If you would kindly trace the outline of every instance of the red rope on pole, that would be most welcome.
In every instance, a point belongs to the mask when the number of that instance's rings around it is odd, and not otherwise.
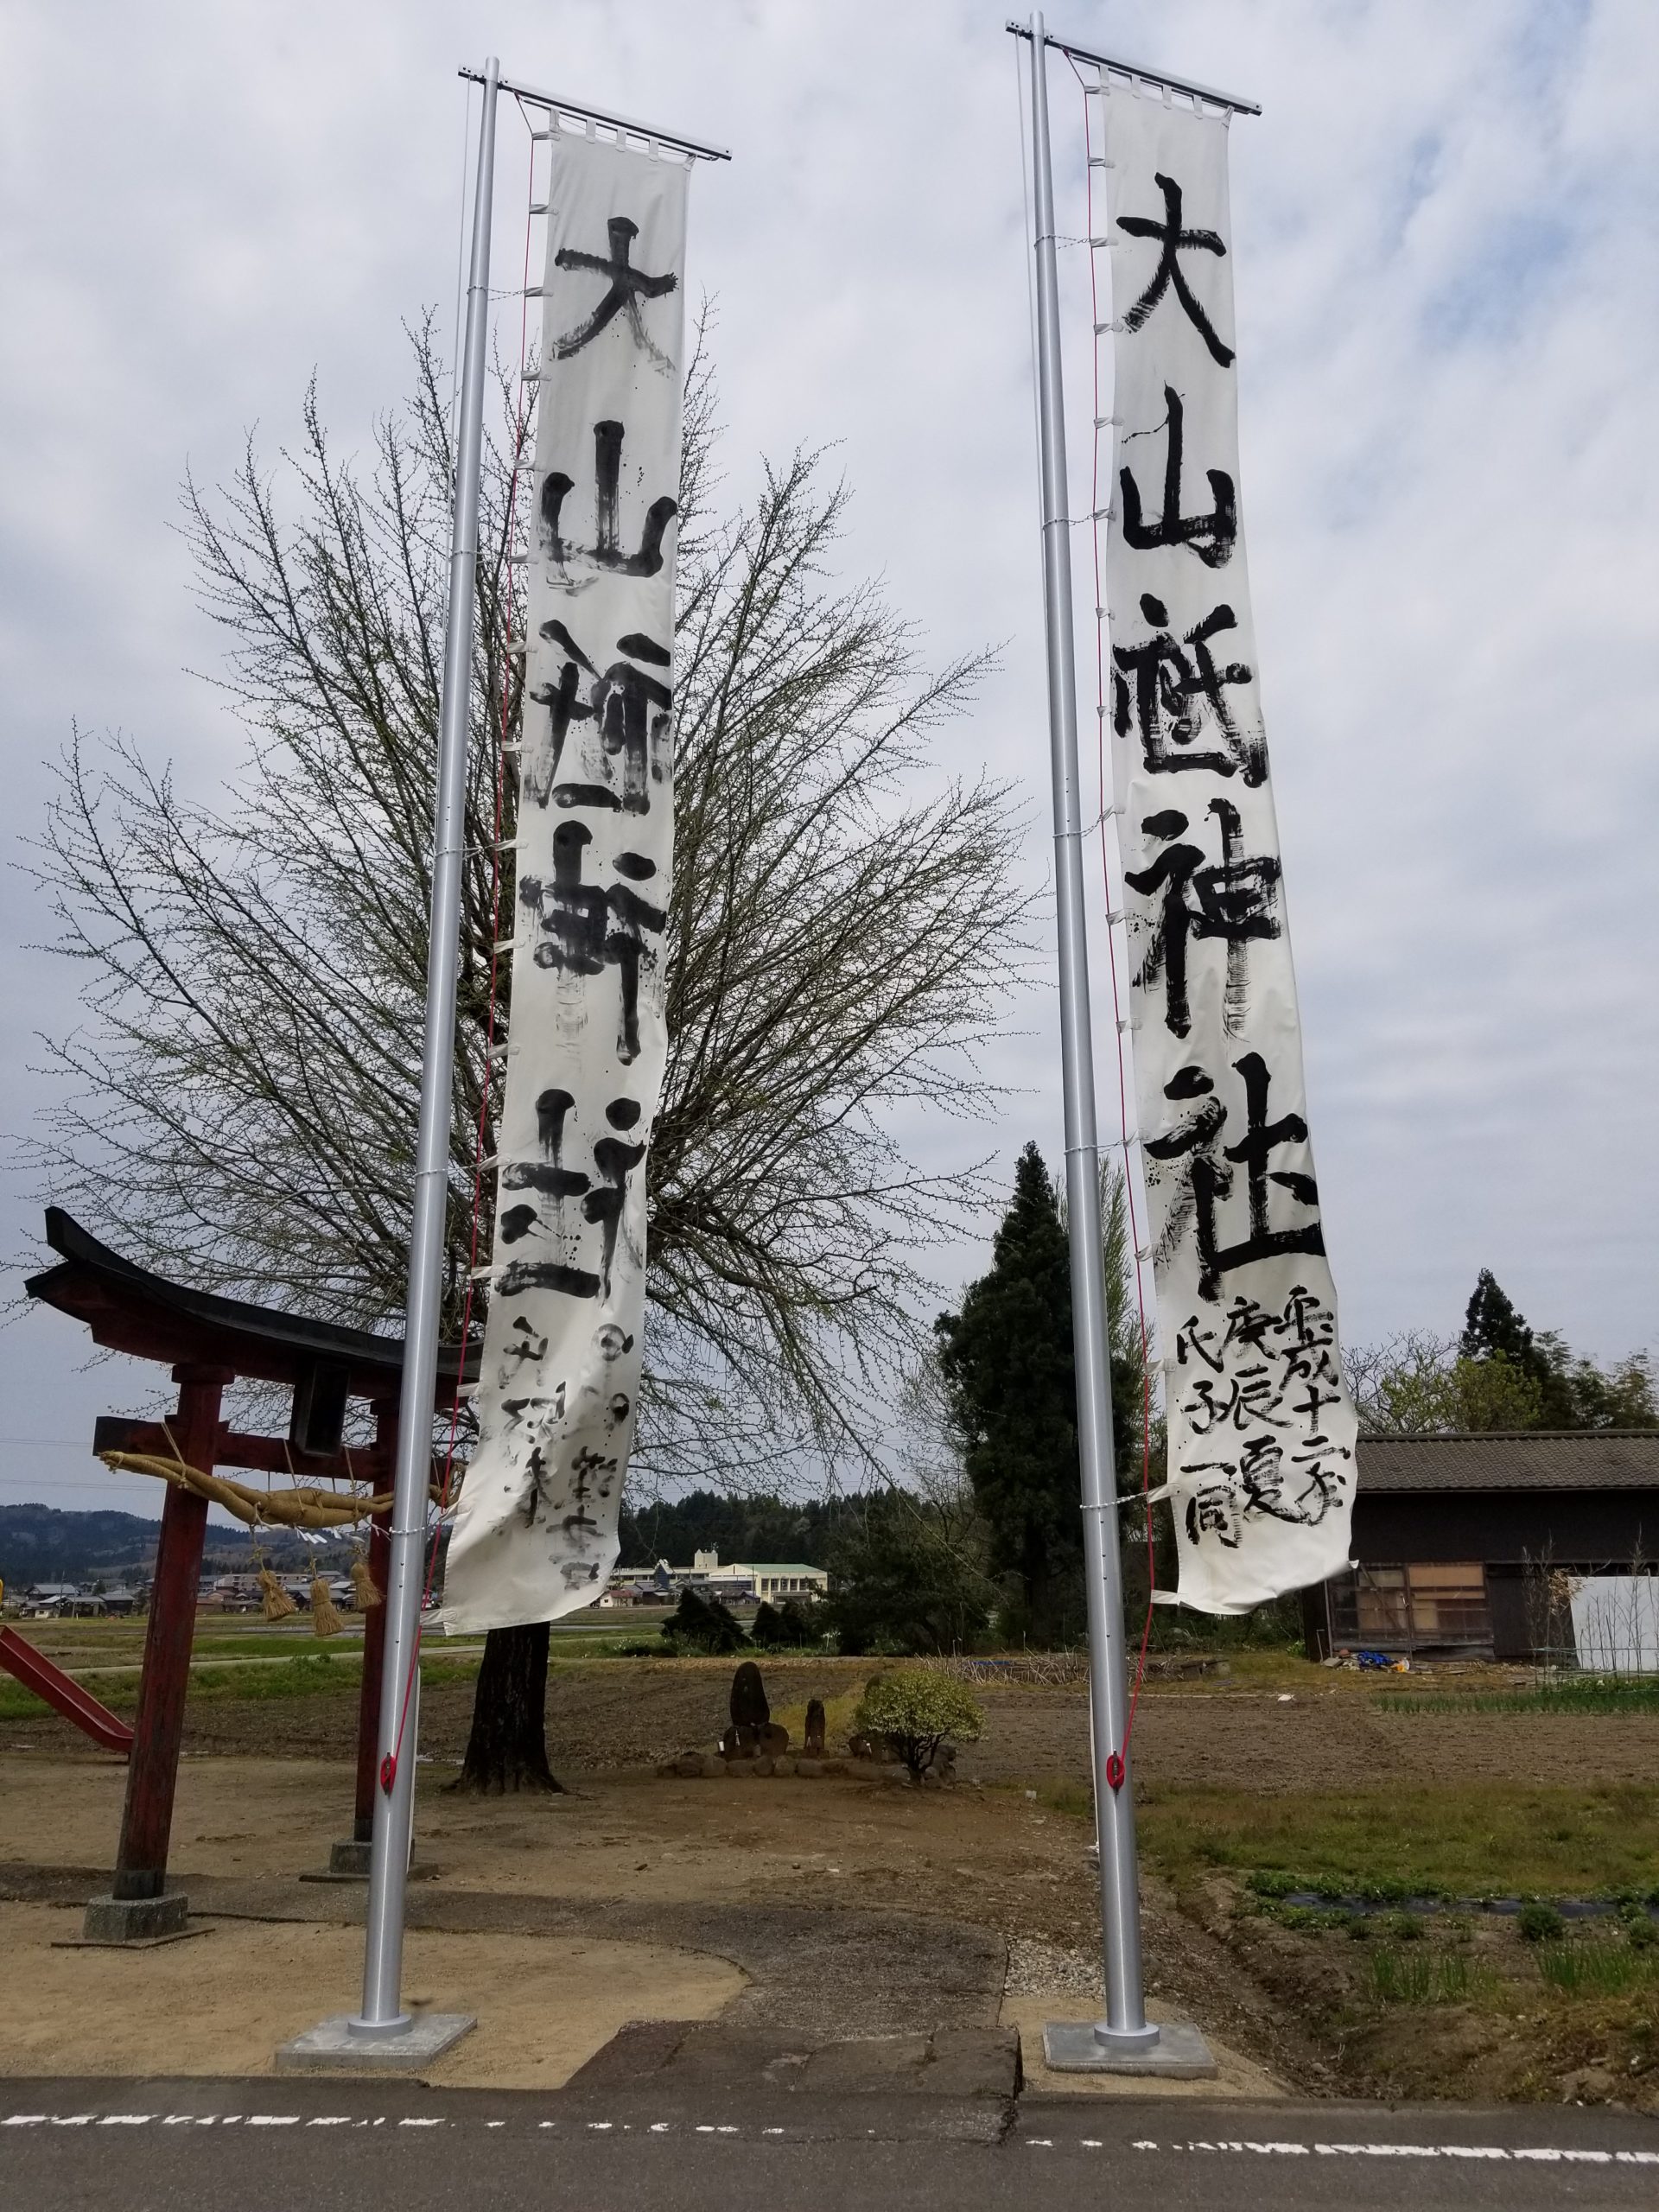
[[[1148,1597],[1122,1745],[1106,1763],[1106,1780],[1114,1791],[1122,1787],[1145,1672],[1154,1610],[1152,1594],[1155,1562],[1152,1508],[1146,1499],[1150,1489],[1150,1372],[1149,1344],[1134,1179],[1129,1169],[1128,1084],[1116,937],[1111,920],[1110,879],[1107,830],[1106,672],[1102,632],[1103,595],[1099,533],[1101,422],[1098,335],[1092,347],[1092,440],[1090,537],[1093,566],[1100,851],[1117,1060],[1123,1184],[1128,1216],[1142,1362],[1142,1469]],[[1070,54],[1068,60],[1082,88],[1085,142],[1085,199],[1092,326],[1099,323],[1090,91]]]
[[[489,1128],[499,983],[502,825],[505,804],[505,748],[509,736],[514,635],[511,566],[506,570],[505,641],[502,674],[499,739],[495,766],[491,868],[490,975],[483,1080],[474,1138],[473,1192],[468,1247],[468,1271],[463,1300],[456,1382],[451,1406],[437,1520],[428,1550],[421,1606],[423,1614],[430,1600],[443,1517],[449,1503],[478,1259],[484,1166]],[[505,548],[511,553],[516,521],[518,467],[526,430],[524,370],[526,355],[536,139],[522,100],[515,100],[530,136],[530,171],[527,187],[518,377],[516,387],[513,452],[505,522]],[[381,1761],[380,1784],[388,1796],[394,1785],[419,1665],[423,1626],[417,1617],[413,1653],[404,1687],[393,1750]]]

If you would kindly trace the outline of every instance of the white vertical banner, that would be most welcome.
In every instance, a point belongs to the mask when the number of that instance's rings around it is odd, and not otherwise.
[[[1169,1438],[1169,1492],[1179,1541],[1180,1601],[1211,1613],[1235,1612],[1341,1570],[1348,1560],[1357,1420],[1339,1365],[1336,1305],[1309,1141],[1300,1027],[1237,494],[1237,419],[1226,122],[1179,99],[1139,93],[1114,82],[1103,98],[1112,296],[1116,443],[1107,554],[1114,771],[1126,888],[1135,1064]]]
[[[516,899],[505,1094],[497,1145],[498,1206],[477,1408],[480,1427],[448,1551],[443,1625],[469,1630],[549,1620],[594,1600],[615,1561],[622,1486],[636,1422],[645,1311],[647,1158],[664,1069],[664,971],[673,832],[671,725],[675,527],[680,455],[688,161],[555,127],[549,203],[516,855]]]

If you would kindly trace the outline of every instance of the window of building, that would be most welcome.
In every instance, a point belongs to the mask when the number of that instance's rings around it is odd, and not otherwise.
[[[1330,1586],[1330,1628],[1334,1644],[1370,1643],[1395,1648],[1490,1643],[1492,1632],[1484,1567],[1477,1561],[1362,1566]]]

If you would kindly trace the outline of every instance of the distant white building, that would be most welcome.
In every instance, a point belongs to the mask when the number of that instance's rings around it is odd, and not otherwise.
[[[636,1569],[616,1580],[601,1604],[638,1603],[667,1598],[686,1588],[728,1604],[752,1601],[775,1603],[791,1598],[821,1598],[828,1593],[830,1578],[825,1569],[798,1562],[721,1562],[716,1550],[699,1550],[690,1567],[676,1567],[660,1560],[652,1575],[644,1578]]]
[[[706,1587],[715,1596],[750,1595],[766,1603],[791,1597],[822,1597],[829,1591],[829,1575],[824,1569],[798,1562],[729,1562],[722,1565],[715,1550],[696,1552],[691,1570],[670,1570],[676,1579]]]

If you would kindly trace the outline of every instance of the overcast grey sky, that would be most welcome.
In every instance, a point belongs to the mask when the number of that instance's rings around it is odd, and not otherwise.
[[[1068,0],[1052,29],[1261,100],[1231,130],[1245,517],[1329,1246],[1351,1339],[1458,1322],[1477,1268],[1490,1264],[1531,1320],[1605,1356],[1659,1338],[1654,713],[1656,11],[1630,0]],[[219,646],[193,605],[175,518],[181,473],[223,479],[252,424],[270,450],[291,435],[308,376],[339,437],[356,443],[404,385],[404,318],[454,303],[464,96],[454,67],[498,50],[509,73],[729,144],[737,158],[694,180],[689,282],[715,296],[732,486],[741,491],[762,454],[831,440],[856,495],[845,563],[882,572],[934,658],[1003,640],[1002,671],[941,747],[945,768],[991,765],[1027,794],[1033,872],[1046,874],[1046,775],[1019,144],[1007,6],[968,0],[566,0],[556,5],[295,0],[10,0],[0,14],[5,320],[0,328],[0,655],[9,842],[34,831],[69,723],[126,730],[199,792],[237,774],[242,738],[206,683]],[[0,1497],[158,1510],[149,1485],[103,1482],[86,1448],[95,1413],[146,1402],[155,1373],[83,1361],[79,1331],[38,1312],[0,1332]],[[24,1131],[41,1096],[30,1035],[65,1022],[75,976],[27,946],[46,926],[32,889],[12,870],[0,882],[0,1126]],[[1005,1168],[1030,1135],[1058,1159],[1053,994],[1039,991],[997,1064],[1020,1089],[990,1135]],[[518,282],[525,211],[524,129],[503,106],[495,283]],[[1083,231],[1080,97],[1060,61],[1052,64],[1060,230]],[[1086,329],[1076,314],[1069,371],[1075,507],[1087,505]],[[6,1257],[22,1261],[39,1215],[15,1177],[0,1195]]]

